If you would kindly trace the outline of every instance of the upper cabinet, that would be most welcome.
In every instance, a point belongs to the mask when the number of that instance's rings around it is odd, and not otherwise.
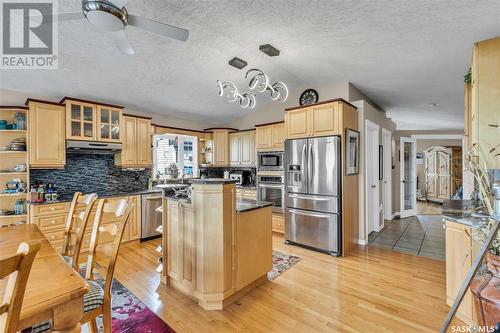
[[[256,162],[255,137],[255,130],[249,131],[235,132],[229,134],[230,146],[230,166],[254,166]]]
[[[285,121],[286,137],[291,139],[294,138],[301,138],[315,136],[341,135],[340,113],[339,110],[340,101],[334,101],[332,102],[287,110],[285,114]]]
[[[116,142],[122,142],[121,134],[120,129],[122,114],[122,110],[117,108],[98,105],[97,108],[97,118],[98,122],[97,131],[97,141]]]
[[[257,150],[282,150],[284,146],[284,125],[283,121],[278,123],[269,124],[261,125],[256,125],[256,132],[255,137]]]
[[[152,165],[152,148],[151,139],[152,135],[151,126],[151,120],[130,115],[123,115],[123,121],[122,128],[123,146],[121,151],[115,155],[115,165],[122,167],[148,167]]]
[[[470,115],[465,118],[470,122],[464,127],[470,131],[469,136],[470,144],[478,144],[488,168],[489,169],[500,169],[499,146],[498,147],[500,132],[500,109],[499,105],[500,97],[500,79],[497,77],[500,72],[500,37],[476,43],[473,49],[471,72],[472,76],[470,106]]]
[[[230,129],[207,129],[212,131],[212,166],[228,166],[230,163],[229,140],[229,133]]]
[[[85,101],[68,97],[65,97],[61,102],[66,104],[66,138],[72,140],[98,141],[119,143],[123,141],[121,132],[122,122],[122,113],[123,107],[116,106],[105,104],[97,104],[89,101]]]
[[[65,142],[66,138],[65,131],[65,106],[61,104],[38,101],[28,99],[29,113],[28,139],[30,147],[29,151],[30,157],[30,168],[64,168],[66,161],[66,151]]]

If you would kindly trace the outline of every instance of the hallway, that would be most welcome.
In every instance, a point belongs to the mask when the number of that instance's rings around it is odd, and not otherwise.
[[[385,227],[378,233],[374,232],[369,235],[369,245],[405,253],[432,258],[445,261],[445,231],[443,227],[441,215],[417,215],[417,216],[389,221],[385,220]]]

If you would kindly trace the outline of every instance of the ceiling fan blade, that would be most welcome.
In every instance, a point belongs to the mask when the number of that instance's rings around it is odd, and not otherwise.
[[[129,1],[127,0],[107,0],[109,1],[114,5],[120,9],[125,6],[125,4]]]
[[[170,25],[134,15],[128,14],[128,24],[141,29],[161,35],[167,37],[175,39],[182,41],[186,41],[189,35],[189,31],[181,28]]]
[[[69,21],[83,19],[84,17],[83,13],[81,12],[70,12],[66,13],[60,13],[53,15],[45,14],[44,16],[48,17],[52,17],[53,22],[64,21]],[[42,17],[42,15],[30,15],[30,17]],[[44,20],[43,24],[48,22]]]
[[[109,32],[110,35],[114,40],[117,46],[121,53],[128,55],[132,55],[135,54],[134,48],[132,46],[128,40],[128,39],[124,31],[120,31],[116,32]]]

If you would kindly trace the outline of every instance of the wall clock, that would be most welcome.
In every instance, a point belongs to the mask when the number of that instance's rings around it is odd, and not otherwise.
[[[299,100],[300,106],[314,104],[318,102],[318,97],[319,99],[318,93],[316,90],[312,89],[306,89],[301,95]]]

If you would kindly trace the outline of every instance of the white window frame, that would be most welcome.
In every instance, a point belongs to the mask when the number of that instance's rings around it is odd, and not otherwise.
[[[163,179],[167,176],[161,176],[158,178],[157,173],[157,141],[160,139],[175,139],[177,136],[178,144],[179,178],[183,175],[184,161],[179,156],[184,156],[184,142],[189,141],[193,142],[193,178],[198,177],[199,170],[198,161],[198,138],[195,136],[191,136],[172,133],[165,133],[167,134],[155,135],[153,137],[153,179]],[[186,176],[187,179],[191,176]]]

